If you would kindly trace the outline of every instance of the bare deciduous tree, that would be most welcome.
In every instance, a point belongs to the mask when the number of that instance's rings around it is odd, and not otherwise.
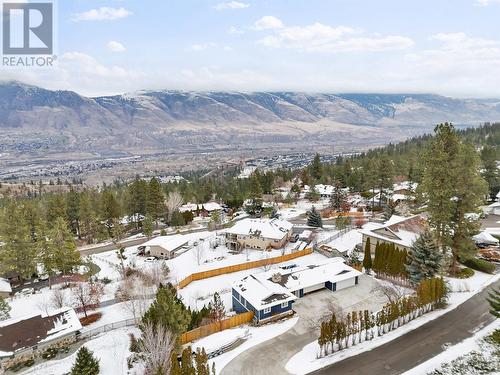
[[[135,276],[131,276],[122,280],[119,286],[115,297],[122,302],[128,311],[132,313],[135,320],[142,317],[150,305],[150,296],[154,295],[155,289],[147,286],[144,284],[144,280],[140,277]]]
[[[165,374],[170,374],[171,360],[171,354],[175,346],[175,337],[167,328],[160,325],[155,326],[151,323],[146,323],[143,327],[143,333],[139,343],[140,350],[143,354],[144,372],[145,375]]]
[[[76,287],[72,289],[72,293],[75,305],[78,309],[84,313],[85,317],[88,317],[87,312],[96,308],[99,304],[104,291],[103,285],[99,283],[93,282],[85,282],[83,283],[79,283]]]
[[[198,242],[196,246],[193,249],[193,254],[196,260],[198,265],[200,265],[202,260],[203,260],[205,251],[204,243],[202,242]]]
[[[181,207],[181,206],[183,202],[182,196],[177,191],[174,191],[170,192],[165,202],[165,203],[167,210],[167,221],[170,222],[172,218],[172,214]]]
[[[53,290],[50,299],[51,306],[55,309],[59,309],[68,305],[69,304],[65,291],[62,289],[58,288]]]

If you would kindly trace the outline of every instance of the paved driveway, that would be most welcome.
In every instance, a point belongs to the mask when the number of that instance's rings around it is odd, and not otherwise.
[[[301,350],[307,344],[317,339],[321,318],[330,315],[333,305],[336,310],[344,309],[348,312],[355,309],[357,310],[365,308],[375,309],[383,305],[386,301],[385,297],[381,292],[376,290],[378,285],[377,281],[365,275],[362,275],[358,286],[334,292],[325,289],[309,294],[298,300],[294,303],[294,309],[299,316],[299,320],[293,328],[281,335],[256,346],[242,353],[234,359],[221,371],[221,375],[284,375],[289,373],[285,370],[285,365],[292,356]]]

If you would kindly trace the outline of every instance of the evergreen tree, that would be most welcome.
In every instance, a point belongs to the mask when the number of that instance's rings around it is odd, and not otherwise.
[[[500,288],[496,289],[493,289],[490,293],[489,291],[489,295],[487,299],[491,307],[490,312],[493,315],[497,318],[500,318]]]
[[[7,302],[4,298],[0,297],[0,321],[2,321],[10,318],[10,314],[11,308]]]
[[[308,217],[307,224],[309,226],[318,228],[323,226],[322,219],[320,214],[313,205],[311,209],[308,213]]]
[[[346,196],[339,182],[337,180],[334,185],[334,189],[331,196],[330,201],[330,207],[336,211],[339,212],[346,201]]]
[[[321,163],[320,156],[317,152],[311,164],[311,176],[316,180],[320,180],[322,176],[323,172],[323,168]]]
[[[172,215],[171,221],[170,225],[176,227],[185,225],[184,217],[183,216],[180,212],[179,210],[175,210]]]
[[[80,197],[78,193],[77,193],[72,187],[67,195],[66,216],[70,225],[72,232],[80,238]]]
[[[51,243],[50,247],[54,250],[54,264],[56,268],[64,274],[65,274],[81,263],[80,253],[77,249],[75,241],[66,223],[63,218],[57,218],[52,228],[47,232]]]
[[[0,273],[14,272],[19,274],[22,279],[30,278],[36,271],[36,249],[30,232],[30,228],[23,212],[23,205],[19,204],[14,201],[9,201],[4,208],[3,212],[0,219],[0,234],[3,244],[0,248]]]
[[[314,186],[310,186],[310,189],[306,197],[309,201],[313,202],[317,202],[319,200],[320,196],[320,195],[316,189],[316,187]]]
[[[85,192],[80,196],[80,201],[79,212],[81,237],[85,238],[87,243],[92,243],[96,237],[98,232],[98,228],[96,211],[93,208],[89,192]]]
[[[414,284],[418,284],[421,280],[434,277],[439,271],[442,265],[443,255],[439,249],[433,236],[430,230],[427,230],[419,236],[412,245],[406,264],[406,269],[409,275],[410,281]]]
[[[52,242],[49,237],[49,231],[46,225],[45,220],[40,220],[38,224],[36,229],[37,233],[37,238],[35,244],[38,261],[42,266],[44,272],[48,277],[49,289],[52,285],[52,277],[56,274],[57,270],[57,260],[56,258],[57,254]]]
[[[155,221],[159,219],[163,215],[164,211],[164,202],[165,198],[159,182],[154,176],[149,183],[147,197],[146,213],[152,216]]]
[[[71,375],[98,375],[100,370],[99,365],[99,360],[94,357],[92,352],[84,346],[83,346],[78,350],[76,359],[74,364],[71,370]]]
[[[386,189],[390,189],[393,187],[394,171],[393,163],[387,156],[383,156],[380,160],[378,164],[378,186],[380,191],[379,194],[379,206],[381,206],[382,200],[385,196]]]
[[[148,238],[151,238],[153,233],[153,220],[151,216],[150,215],[146,215],[146,216],[142,223],[143,230],[143,234]]]
[[[102,192],[101,197],[101,213],[102,219],[108,223],[108,225],[115,219],[119,219],[120,215],[120,207],[115,195],[111,189],[107,188]]]
[[[368,237],[366,241],[365,246],[364,253],[363,266],[368,273],[369,273],[372,268],[372,263],[371,248],[370,237]]]
[[[213,301],[209,303],[208,307],[210,320],[213,322],[218,322],[222,321],[225,317],[226,313],[225,312],[225,307],[220,296],[218,292],[215,292],[213,299]]]
[[[254,215],[260,213],[262,210],[263,201],[262,194],[263,194],[262,189],[260,182],[260,173],[257,169],[250,178],[250,194],[249,192],[250,205],[248,208],[249,214]]]
[[[170,284],[166,286],[160,286],[157,292],[155,300],[144,315],[143,320],[144,324],[148,322],[155,326],[159,324],[167,328],[176,335],[181,334],[186,331],[191,320],[190,313],[183,303],[181,299],[177,297],[177,293],[175,288]]]

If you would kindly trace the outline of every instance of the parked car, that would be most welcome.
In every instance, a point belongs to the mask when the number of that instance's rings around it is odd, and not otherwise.
[[[156,261],[156,257],[147,257],[145,260],[145,262],[152,262]]]
[[[295,243],[299,240],[299,235],[300,234],[296,233],[295,234],[294,233],[290,239],[290,242]]]

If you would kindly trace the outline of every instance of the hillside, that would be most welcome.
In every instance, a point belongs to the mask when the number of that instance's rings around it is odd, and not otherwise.
[[[398,140],[429,130],[436,122],[451,121],[459,125],[476,125],[484,121],[500,120],[500,100],[455,99],[438,95],[422,94],[313,94],[294,92],[259,92],[255,93],[217,92],[145,91],[123,95],[89,98],[70,91],[52,91],[16,82],[0,83],[0,129],[5,136],[0,141],[0,152],[21,153],[60,152],[100,152],[105,149],[111,152],[126,152],[135,153],[181,149],[185,148],[257,146],[313,143],[343,145],[355,143],[368,146],[392,140]]]

